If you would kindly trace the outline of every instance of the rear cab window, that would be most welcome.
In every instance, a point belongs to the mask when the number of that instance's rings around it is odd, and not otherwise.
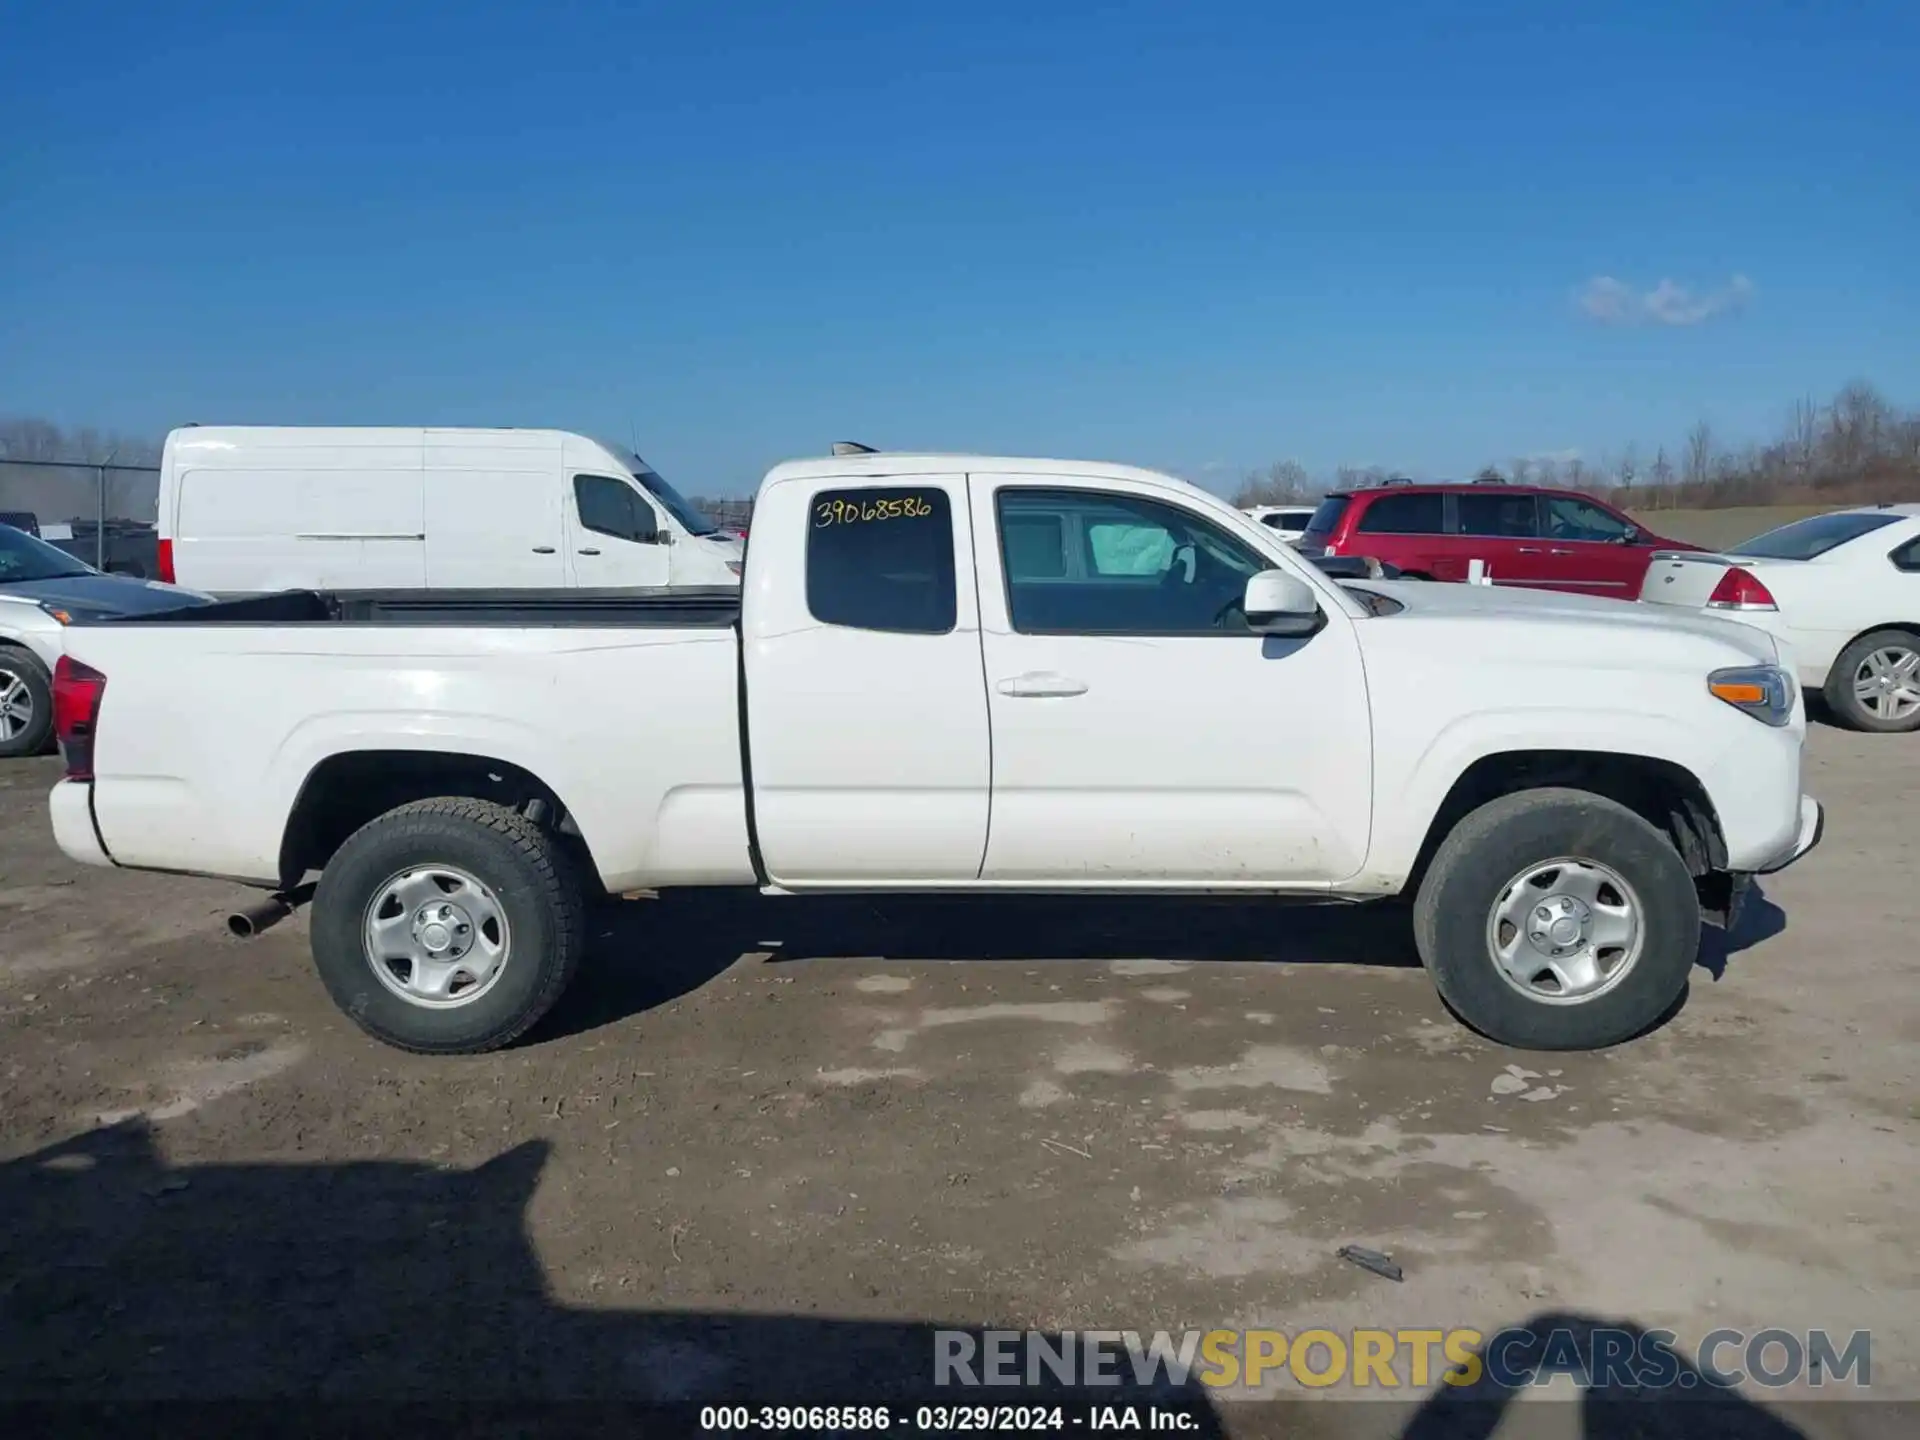
[[[816,493],[809,510],[806,552],[807,607],[815,619],[825,624],[894,633],[948,634],[956,627],[957,609],[953,524],[948,492],[932,485],[835,489]]]

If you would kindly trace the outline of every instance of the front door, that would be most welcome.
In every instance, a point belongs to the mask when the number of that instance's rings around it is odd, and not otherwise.
[[[1279,564],[1201,514],[1114,481],[1082,487],[1017,476],[973,475],[971,482],[993,765],[992,815],[982,880],[1007,884],[1251,888],[1336,883],[1362,867],[1371,825],[1371,727],[1365,678],[1350,616],[1331,606],[1324,629],[1303,640],[1250,633],[1239,607],[1248,576]]]
[[[669,578],[670,532],[663,528],[652,503],[629,478],[581,473],[570,477],[568,569],[574,587],[594,589],[667,586]]]
[[[1630,543],[1631,529],[1626,521],[1598,505],[1574,495],[1544,494],[1541,498],[1546,564],[1542,587],[1627,600],[1636,600],[1652,552]]]

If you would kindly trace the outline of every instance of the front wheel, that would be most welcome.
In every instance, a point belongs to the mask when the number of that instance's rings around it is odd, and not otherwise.
[[[1701,924],[1697,889],[1679,853],[1664,834],[1625,806],[1588,792],[1550,787],[1501,797],[1468,814],[1442,842],[1419,888],[1414,913],[1416,943],[1441,996],[1463,1020],[1490,1038],[1517,1047],[1545,1050],[1599,1049],[1629,1038],[1655,1024],[1680,996],[1698,951]]]
[[[0,759],[37,755],[47,748],[54,724],[51,682],[47,668],[33,652],[10,646],[0,646]]]
[[[583,904],[576,874],[554,838],[516,810],[476,799],[449,796],[404,805],[370,822],[350,837],[327,863],[315,892],[311,951],[323,982],[339,1008],[373,1037],[416,1053],[475,1053],[503,1047],[526,1032],[557,1001],[576,967],[584,936]]]
[[[1861,637],[1848,646],[1834,662],[1823,691],[1830,710],[1850,729],[1875,733],[1902,733],[1920,730],[1920,636],[1901,630],[1880,630]]]

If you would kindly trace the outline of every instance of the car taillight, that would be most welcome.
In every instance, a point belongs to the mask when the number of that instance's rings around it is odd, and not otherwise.
[[[53,706],[55,730],[65,763],[67,779],[91,780],[93,776],[93,747],[99,712],[106,684],[106,676],[92,668],[63,655],[57,662],[53,679]]]
[[[162,538],[157,543],[157,579],[170,585],[176,582],[172,539]]]
[[[1728,568],[1723,574],[1706,603],[1709,608],[1740,611],[1772,611],[1778,608],[1769,590],[1752,572],[1736,566]]]

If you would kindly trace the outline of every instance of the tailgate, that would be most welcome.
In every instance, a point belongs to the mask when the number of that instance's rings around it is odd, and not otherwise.
[[[1645,573],[1639,595],[1641,602],[1703,609],[1723,575],[1738,562],[1724,555],[1695,552],[1660,551],[1655,553]]]

